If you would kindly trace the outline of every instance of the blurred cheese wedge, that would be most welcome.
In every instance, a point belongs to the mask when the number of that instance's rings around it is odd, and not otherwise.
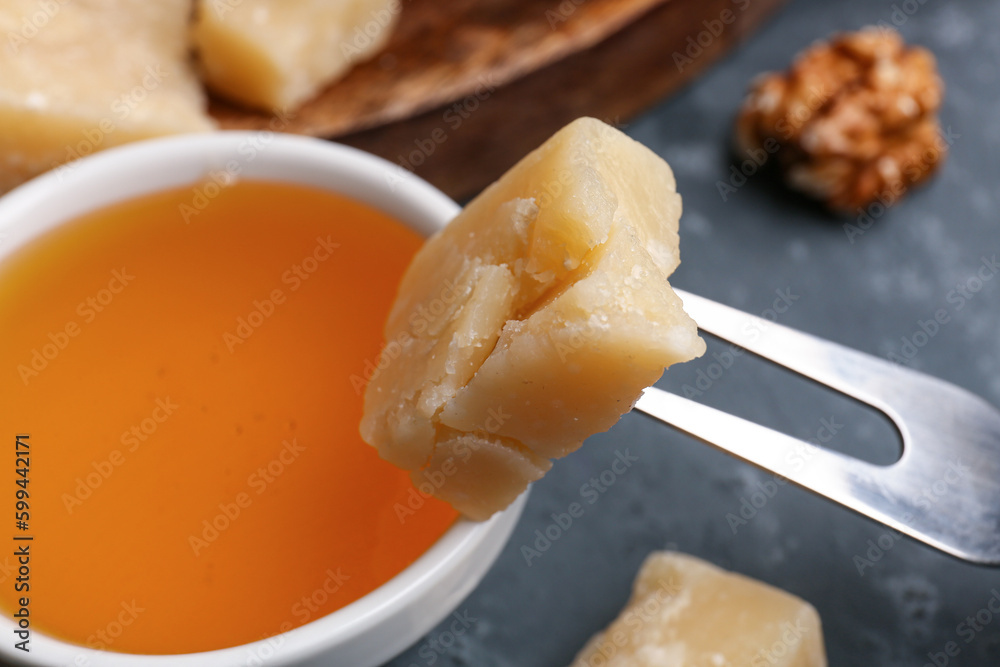
[[[594,637],[575,659],[571,667],[794,667],[827,667],[820,619],[815,609],[806,602],[790,594],[744,576],[727,572],[694,557],[672,552],[653,553],[645,562],[634,584],[632,597],[617,619],[603,632]]]
[[[265,110],[291,110],[315,95],[323,87],[344,75],[353,64],[368,59],[383,47],[401,10],[401,0],[198,0],[194,36],[199,53],[205,82],[214,92],[233,101]]]
[[[191,9],[189,0],[4,0],[0,5],[0,138],[0,192],[46,170],[113,145],[161,135],[212,129],[213,125],[205,111],[205,100],[189,59],[188,27]]]
[[[609,429],[668,365],[700,356],[706,347],[666,279],[679,263],[677,233],[681,202],[670,167],[651,151],[600,121],[583,117],[564,128],[489,187],[419,251],[406,273],[385,328],[387,345],[366,391],[361,434],[386,460],[411,471],[418,488],[446,500],[472,519],[484,519],[505,507],[551,467],[549,460],[573,452],[589,435]]]

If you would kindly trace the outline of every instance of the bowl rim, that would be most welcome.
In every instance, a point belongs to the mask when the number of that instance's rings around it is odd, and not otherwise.
[[[0,197],[0,262],[28,242],[86,212],[138,196],[190,184],[203,183],[205,196],[237,180],[264,180],[311,186],[343,194],[381,210],[426,237],[442,227],[460,210],[457,203],[405,168],[351,147],[312,138],[265,131],[223,131],[146,140],[103,151],[50,171]],[[160,655],[140,655],[98,650],[61,641],[32,628],[30,654],[14,649],[13,641],[0,643],[0,656],[23,664],[43,666],[81,665],[136,666],[168,664],[189,667],[253,664],[292,665],[326,654],[327,664],[363,667],[383,664],[421,637],[458,606],[487,572],[507,542],[526,503],[527,491],[513,505],[483,523],[460,519],[417,560],[379,588],[340,609],[278,635],[234,647],[196,653]],[[0,633],[9,634],[17,627],[9,616],[0,617]]]

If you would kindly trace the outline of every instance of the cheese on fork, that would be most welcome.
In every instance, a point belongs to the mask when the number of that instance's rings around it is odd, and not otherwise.
[[[418,488],[446,500],[472,519],[484,519],[505,507],[550,468],[550,460],[573,452],[589,435],[609,429],[669,365],[702,355],[705,345],[667,280],[679,262],[677,229],[682,206],[670,167],[651,151],[599,120],[582,118],[566,126],[472,201],[448,226],[424,244],[405,274],[384,331],[388,345],[366,390],[361,434],[389,462],[411,471]]]
[[[790,594],[749,578],[722,570],[697,558],[673,552],[660,552],[648,556],[634,584],[632,597],[617,619],[604,631],[593,638],[576,658],[571,667],[825,667],[827,663],[820,619],[815,609],[806,602]]]
[[[206,83],[216,93],[233,101],[257,108],[276,111],[293,109],[312,97],[325,86],[347,73],[351,66],[369,58],[380,50],[387,41],[401,8],[400,0],[198,0],[194,34]]]
[[[205,112],[205,99],[189,59],[188,27],[191,9],[189,0],[4,0],[0,5],[0,113],[0,192],[44,171],[102,149],[135,140],[174,133],[211,130],[214,125]]]

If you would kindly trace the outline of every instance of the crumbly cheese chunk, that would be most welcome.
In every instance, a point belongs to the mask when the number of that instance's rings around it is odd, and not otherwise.
[[[585,117],[566,126],[477,197],[444,229],[426,243],[407,270],[384,331],[388,344],[378,372],[367,386],[361,434],[387,460],[413,472],[414,481],[472,518],[483,519],[504,508],[550,468],[550,459],[570,454],[591,434],[609,429],[669,365],[702,355],[705,346],[667,279],[679,263],[677,231],[682,204],[669,166],[648,149],[600,121]]]
[[[573,662],[573,667],[827,667],[820,619],[815,609],[805,601],[778,589],[738,574],[727,572],[694,557],[672,552],[659,552],[648,557],[635,581],[632,598],[614,622],[590,641]]]
[[[135,140],[174,133],[210,130],[214,125],[205,112],[206,101],[189,60],[189,23],[191,8],[189,0],[4,0],[0,5],[0,177],[0,191],[4,191],[44,171],[108,147]]]
[[[401,0],[223,0],[198,0],[194,34],[206,83],[215,93],[239,103],[267,110],[291,110],[314,96],[325,86],[344,75],[354,64],[370,58],[384,46],[401,11]]]

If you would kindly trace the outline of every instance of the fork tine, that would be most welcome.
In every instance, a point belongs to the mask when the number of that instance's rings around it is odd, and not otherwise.
[[[676,289],[686,309],[705,331],[881,410],[896,424],[903,441],[904,455],[892,466],[877,466],[811,445],[773,430],[655,388],[648,389],[635,407],[708,443],[952,555],[975,562],[1000,566],[1000,411],[966,390],[926,375]]]
[[[880,409],[891,410],[891,401],[902,393],[909,394],[905,387],[909,381],[917,381],[927,377],[892,363],[738,310],[681,290],[675,290],[682,299],[685,309],[704,331],[735,344],[753,353]]]

